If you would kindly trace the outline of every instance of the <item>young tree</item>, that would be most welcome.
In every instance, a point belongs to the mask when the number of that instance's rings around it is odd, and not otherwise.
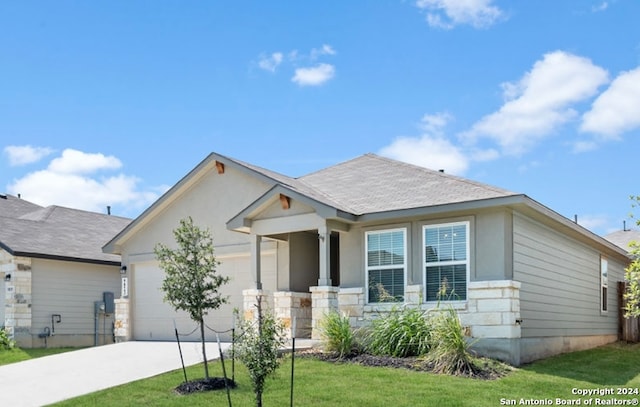
[[[240,360],[247,368],[255,395],[256,407],[262,407],[262,396],[266,378],[277,369],[280,363],[278,356],[278,352],[284,343],[283,325],[275,317],[271,312],[264,312],[262,308],[262,298],[258,296],[257,303],[257,321],[247,320],[241,320],[237,354]]]
[[[640,317],[640,243],[636,242],[631,242],[630,247],[630,255],[632,260],[628,267],[625,270],[626,289],[623,295],[624,301],[624,318]],[[632,208],[636,208],[640,203],[640,196],[631,196]],[[640,226],[640,220],[636,220],[636,224]],[[629,216],[634,217],[633,213]]]
[[[192,320],[199,324],[205,373],[205,378],[209,380],[209,375],[205,344],[204,318],[208,311],[216,309],[229,300],[219,292],[220,287],[228,282],[229,278],[218,274],[217,267],[220,263],[215,256],[212,238],[209,229],[201,229],[194,224],[192,218],[181,219],[178,228],[173,231],[178,248],[174,250],[160,243],[155,246],[154,251],[156,256],[165,275],[161,288],[165,294],[164,300],[169,303],[177,310],[186,311]]]
[[[625,270],[626,289],[624,295],[624,318],[640,317],[640,245],[634,241],[631,245],[630,255],[632,256],[632,260],[628,267]]]

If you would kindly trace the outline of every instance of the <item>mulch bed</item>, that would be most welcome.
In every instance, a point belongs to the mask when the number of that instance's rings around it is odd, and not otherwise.
[[[224,378],[220,377],[213,377],[208,379],[203,378],[185,382],[175,388],[176,393],[184,395],[198,392],[218,390],[225,390],[225,382]],[[236,388],[236,383],[232,380],[227,378],[227,383],[230,388]]]
[[[380,356],[368,354],[351,354],[340,357],[337,353],[324,352],[316,349],[312,349],[296,352],[296,357],[308,357],[332,363],[352,363],[364,366],[398,368],[424,372],[433,372],[433,365],[418,357],[398,357]],[[492,380],[497,379],[506,375],[514,369],[510,366],[505,364],[491,359],[483,358],[477,358],[473,371],[461,373],[460,376],[486,380]]]

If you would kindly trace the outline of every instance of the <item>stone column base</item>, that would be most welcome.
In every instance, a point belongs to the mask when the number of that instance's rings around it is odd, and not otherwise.
[[[255,321],[258,317],[258,313],[257,304],[260,299],[263,311],[269,308],[269,303],[268,299],[269,295],[269,292],[265,290],[255,289],[248,289],[242,291],[243,295],[243,316],[245,320]]]
[[[288,292],[274,292],[274,309],[276,318],[282,321],[286,330],[285,334],[287,339],[293,338],[294,333],[296,338],[311,338],[312,314],[312,297],[310,293]],[[292,331],[295,318],[295,332]]]
[[[351,327],[361,327],[364,323],[365,291],[363,287],[357,287],[353,288],[341,288],[338,293],[338,301],[341,314],[346,315],[349,319]]]
[[[332,311],[338,311],[338,296],[339,288],[331,286],[317,286],[315,287],[310,287],[312,302],[312,329],[311,338],[317,340],[321,339],[321,335],[319,327],[319,324],[322,319],[326,315]]]
[[[114,329],[115,341],[116,343],[130,341],[132,336],[131,334],[130,313],[130,300],[126,298],[115,299],[115,314]]]

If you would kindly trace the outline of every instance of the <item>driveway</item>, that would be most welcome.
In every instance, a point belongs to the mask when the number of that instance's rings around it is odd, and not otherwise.
[[[182,368],[177,344],[173,342],[124,342],[63,353],[12,364],[0,366],[0,404],[4,406],[21,407],[42,406],[114,386],[157,375],[162,373]],[[188,342],[181,344],[186,366],[202,362],[201,343]],[[217,343],[206,343],[208,360],[219,358]],[[223,344],[224,351],[230,344]]]

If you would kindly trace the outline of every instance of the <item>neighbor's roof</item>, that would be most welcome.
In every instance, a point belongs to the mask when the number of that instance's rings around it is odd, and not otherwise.
[[[45,258],[105,264],[120,264],[120,255],[107,254],[102,251],[102,246],[111,238],[129,224],[131,220],[126,218],[56,206],[42,207],[14,197],[7,195],[7,199],[0,197],[0,246],[13,255],[18,256]]]
[[[631,250],[630,249],[629,244],[632,242],[636,242],[640,243],[640,230],[632,229],[628,229],[624,230],[620,230],[609,234],[603,237],[604,238],[627,251]]]
[[[41,206],[8,194],[0,194],[0,217],[18,218],[23,215],[34,211],[42,208]]]

